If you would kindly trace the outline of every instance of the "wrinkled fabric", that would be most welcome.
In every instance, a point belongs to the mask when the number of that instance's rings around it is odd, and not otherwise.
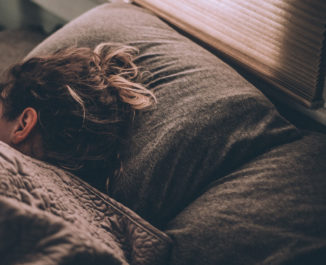
[[[304,135],[280,115],[270,101],[256,88],[249,83],[238,73],[214,55],[182,35],[158,18],[145,10],[131,5],[117,4],[107,4],[92,10],[68,24],[39,45],[29,56],[46,54],[60,48],[73,45],[93,47],[103,41],[116,42],[135,46],[140,49],[136,62],[144,73],[144,83],[157,94],[158,103],[153,110],[139,113],[136,117],[130,141],[125,149],[124,166],[124,176],[110,181],[110,191],[112,196],[164,230],[173,240],[171,265],[190,264],[271,264],[276,265],[325,264],[325,205],[326,151],[325,135]]]
[[[60,48],[71,45],[92,47],[101,42],[113,42],[135,46],[140,50],[135,62],[144,73],[144,83],[155,93],[158,102],[153,110],[137,113],[133,129],[130,133],[130,140],[125,148],[123,164],[124,174],[118,178],[110,180],[110,195],[130,208],[155,225],[162,227],[198,196],[199,191],[211,182],[223,176],[259,154],[274,146],[291,141],[300,137],[297,129],[282,118],[271,103],[261,92],[242,77],[233,69],[211,53],[177,32],[157,17],[145,10],[131,5],[121,4],[110,4],[97,7],[68,24],[51,36],[30,53],[29,57],[48,53]]]
[[[253,264],[270,265],[325,265],[326,259],[326,135],[322,134],[308,133],[302,139],[273,148],[222,178],[214,182],[191,204],[182,211],[167,227],[165,231],[175,240],[172,256],[172,264],[180,265],[193,264],[218,264],[241,265]]]
[[[169,237],[142,219],[132,211],[91,187],[76,177],[57,168],[23,155],[0,141],[0,241],[1,265],[19,265],[82,264],[166,264],[169,257],[169,247],[171,242]]]

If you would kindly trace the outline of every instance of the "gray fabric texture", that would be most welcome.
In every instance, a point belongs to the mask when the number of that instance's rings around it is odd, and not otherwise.
[[[51,36],[30,53],[28,57],[48,53],[60,48],[73,45],[82,46],[93,46],[103,41],[116,42],[138,47],[140,52],[136,62],[143,71],[149,71],[143,81],[157,95],[158,103],[154,110],[140,113],[136,118],[130,141],[125,149],[124,175],[117,179],[111,179],[110,195],[126,205],[154,224],[160,226],[172,218],[198,195],[210,182],[227,174],[252,158],[274,146],[290,141],[299,137],[296,129],[281,117],[270,102],[256,88],[251,85],[234,70],[207,51],[181,35],[152,14],[140,8],[131,5],[117,4],[107,4],[96,8],[73,21]]]
[[[326,141],[325,135],[308,133],[303,139],[279,146],[265,153],[238,169],[211,184],[210,188],[190,205],[170,223],[165,231],[175,240],[172,256],[173,264],[228,264],[232,265],[261,264],[323,265],[326,261]]]
[[[76,177],[60,169],[24,155],[0,141],[0,241],[1,265],[68,265],[83,264],[87,265],[110,264],[134,264],[145,265],[160,264],[165,265],[169,258],[170,240],[167,235],[152,226],[127,208],[91,187]]]

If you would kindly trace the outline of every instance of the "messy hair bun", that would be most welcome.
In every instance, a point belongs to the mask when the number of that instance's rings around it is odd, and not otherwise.
[[[15,119],[27,107],[34,107],[38,113],[38,128],[42,134],[44,160],[71,171],[84,178],[95,185],[98,185],[99,181],[89,177],[117,174],[121,168],[121,158],[120,154],[121,146],[126,142],[126,135],[135,111],[150,108],[156,101],[155,95],[141,84],[139,71],[133,60],[137,50],[129,46],[120,46],[107,43],[102,43],[93,49],[87,48],[69,48],[60,50],[51,55],[31,58],[12,67],[9,73],[7,82],[1,85],[1,96],[4,106],[4,114],[7,119]]]

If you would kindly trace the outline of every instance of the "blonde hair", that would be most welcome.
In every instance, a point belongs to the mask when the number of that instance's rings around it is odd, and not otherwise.
[[[42,136],[43,142],[44,160],[73,172],[95,185],[99,186],[106,182],[104,177],[121,172],[122,168],[121,148],[128,141],[128,132],[136,110],[147,110],[156,103],[155,95],[141,83],[139,71],[133,60],[138,51],[134,47],[124,46],[108,43],[101,43],[93,49],[72,47],[60,50],[50,55],[31,58],[13,66],[9,71],[7,81],[0,85],[0,94],[4,108],[4,117],[9,120],[14,119],[27,107],[34,107],[38,113],[38,128]]]
[[[96,76],[101,80],[93,88],[97,90],[107,90],[108,84],[118,90],[120,99],[124,102],[128,104],[134,109],[138,110],[147,108],[153,105],[153,101],[156,103],[156,96],[141,83],[133,82],[139,75],[138,68],[134,63],[132,54],[139,52],[136,48],[129,46],[123,46],[116,48],[112,48],[116,45],[109,43],[100,43],[93,51],[94,54],[92,60],[94,69],[98,70],[101,74]],[[71,95],[81,106],[84,112],[85,108],[83,101],[74,90],[67,84],[67,88]],[[73,48],[65,51],[67,52],[75,52]]]

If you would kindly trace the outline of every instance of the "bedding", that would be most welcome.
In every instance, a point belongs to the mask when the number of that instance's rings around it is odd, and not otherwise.
[[[52,35],[32,51],[28,57],[48,53],[60,48],[71,45],[92,47],[101,42],[112,42],[135,46],[140,50],[135,62],[145,74],[143,82],[155,93],[158,102],[154,110],[140,113],[135,120],[134,129],[130,133],[130,139],[124,151],[125,157],[123,162],[124,174],[117,179],[110,179],[110,195],[132,209],[156,226],[161,227],[170,220],[189,203],[212,181],[223,176],[259,154],[272,147],[299,138],[300,134],[293,126],[279,115],[275,108],[263,94],[222,61],[192,41],[178,33],[151,13],[141,8],[126,4],[111,4],[99,6],[76,19]],[[97,186],[104,187],[104,181]]]
[[[173,264],[228,264],[232,265],[259,264],[323,265],[326,261],[326,158],[326,135],[317,133],[305,132],[303,138],[296,141],[275,147],[214,182],[193,202],[180,213],[175,219],[170,222],[164,231],[174,240],[174,244],[172,256]]]
[[[120,207],[134,211],[147,221],[164,232],[156,231],[162,250],[152,254],[161,262],[167,256],[169,236],[172,240],[171,256],[161,264],[232,264],[325,264],[326,243],[326,175],[326,135],[300,131],[280,115],[272,103],[254,86],[246,80],[236,71],[217,57],[177,31],[148,11],[130,4],[104,4],[82,15],[53,34],[32,51],[28,57],[46,54],[70,45],[93,47],[100,42],[111,42],[136,46],[139,50],[136,62],[144,73],[144,83],[155,92],[158,102],[154,109],[138,113],[128,142],[124,148],[124,174],[116,179],[110,179],[109,195],[120,203]],[[81,216],[91,218],[94,205],[92,199],[86,203],[75,201],[83,209],[89,213]],[[103,180],[97,180],[95,171],[90,177],[94,186],[100,189],[105,186]],[[77,225],[73,228],[84,231],[78,235],[88,238],[93,228],[87,224],[84,230]],[[121,225],[113,226],[109,233],[119,233]],[[95,240],[104,241],[101,235],[88,242],[96,247]],[[66,174],[65,181],[76,181],[75,177]],[[112,217],[101,223],[105,228]],[[139,246],[148,246],[145,239]],[[67,188],[63,197],[72,192]],[[101,249],[95,249],[92,253],[100,253]],[[129,242],[130,238],[124,238],[123,242]],[[112,251],[116,255],[123,252]],[[76,241],[85,244],[77,237]],[[105,197],[110,202],[115,200]],[[106,254],[113,254],[108,250]]]
[[[168,236],[155,228],[127,208],[101,193],[71,174],[52,166],[24,155],[0,141],[0,249],[1,257],[0,264],[5,265],[68,264],[166,264],[169,257],[170,240]]]

